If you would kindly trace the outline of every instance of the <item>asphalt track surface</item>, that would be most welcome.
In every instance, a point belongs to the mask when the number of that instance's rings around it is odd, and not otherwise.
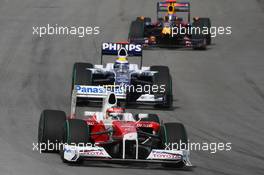
[[[145,52],[144,65],[160,64],[170,66],[173,77],[174,103],[175,111],[157,111],[165,122],[179,121],[185,124],[190,140],[194,142],[232,142],[232,151],[211,154],[207,151],[192,151],[191,156],[192,163],[197,166],[193,171],[181,171],[162,169],[155,167],[102,164],[97,164],[78,167],[68,166],[62,163],[58,155],[48,154],[40,154],[32,149],[32,142],[37,142],[37,128],[40,111],[46,108],[59,109],[69,112],[70,98],[71,69],[74,61],[85,61],[99,64],[100,42],[105,41],[120,41],[126,38],[130,21],[140,15],[155,17],[155,2],[151,0],[38,0],[0,0],[0,7],[0,139],[0,175],[10,175],[49,174],[53,175],[96,174],[191,174],[217,174],[234,175],[263,174],[264,170],[264,64],[263,56],[264,44],[263,32],[264,22],[263,5],[261,1],[249,0],[197,0],[192,2],[192,11],[194,15],[211,17],[214,26],[223,26],[232,25],[232,36],[219,36],[213,40],[213,45],[206,51],[159,50]],[[88,26],[92,25],[101,26],[101,34],[97,36],[89,36],[84,38],[56,36],[40,38],[32,35],[32,26],[51,24]]]

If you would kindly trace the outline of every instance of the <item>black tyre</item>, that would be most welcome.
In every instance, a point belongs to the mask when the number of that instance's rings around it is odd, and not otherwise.
[[[134,40],[132,39],[143,38],[144,36],[144,21],[138,20],[134,21],[132,21],[131,26],[130,24],[129,38],[132,42]]]
[[[62,141],[63,135],[63,127],[66,120],[66,116],[65,112],[61,111],[53,110],[44,110],[41,114],[39,122],[38,133],[38,142],[40,145],[41,149],[45,152],[54,152],[59,150],[59,145]]]
[[[93,65],[89,63],[75,63],[73,67],[72,80],[72,90],[75,84],[76,85],[92,85],[92,73],[89,69],[88,71],[87,68],[93,68]]]
[[[184,125],[180,123],[164,123],[164,124],[161,128],[161,137],[163,141],[163,148],[167,148],[168,150],[167,146],[169,145],[169,149],[187,149],[188,140],[186,131]],[[180,162],[178,163],[173,165],[171,164],[162,164],[164,167],[179,168],[184,166],[184,162]]]
[[[192,48],[197,49],[204,50],[206,49],[206,45],[210,45],[211,43],[211,34],[209,31],[208,34],[203,34],[202,32],[206,27],[210,32],[211,24],[211,23],[209,18],[199,18],[199,19],[194,21],[192,25],[192,27],[196,28],[200,28],[201,33],[197,33],[192,35],[193,43],[194,47]],[[199,40],[199,43],[196,42]]]
[[[65,143],[70,144],[83,144],[89,143],[89,127],[85,121],[80,119],[69,119],[71,120],[67,120],[64,127],[65,127],[65,132],[64,139]]]
[[[173,103],[172,85],[172,80],[171,76],[169,72],[169,68],[166,66],[151,66],[150,69],[152,71],[156,71],[159,73],[154,74],[153,81],[153,85],[162,86],[164,87],[165,91],[161,91],[156,94],[163,95],[164,99],[164,103],[160,105],[157,105],[157,107],[166,108],[171,108]]]
[[[181,148],[182,149],[186,148],[184,144],[187,144],[188,142],[187,134],[185,128],[183,124],[179,123],[164,123],[163,127],[165,132],[164,139],[164,143],[172,145],[173,143],[178,145],[179,146],[175,149],[180,149],[180,143],[184,143],[183,144]]]
[[[209,18],[201,18],[199,19],[203,26],[204,27],[208,28],[210,32],[211,24],[211,22]],[[211,33],[209,32],[206,36],[206,43],[207,45],[211,45]]]
[[[68,121],[67,119],[64,125],[64,129],[63,142],[69,145],[79,146],[83,145],[85,146],[90,141],[89,132],[89,127],[85,121],[84,120],[76,119],[69,119]],[[75,162],[70,162],[64,159],[63,155],[63,151],[60,152],[62,161],[66,163],[73,163]],[[76,163],[81,163],[82,161],[80,158]]]

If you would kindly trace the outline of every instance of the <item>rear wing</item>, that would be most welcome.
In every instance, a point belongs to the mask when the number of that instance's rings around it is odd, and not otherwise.
[[[160,11],[161,12],[166,12],[170,13],[169,12],[173,13],[178,12],[187,12],[188,14],[188,22],[190,22],[190,2],[176,2],[176,0],[165,0],[167,1],[159,2],[157,4],[157,18],[159,18]]]
[[[101,59],[100,64],[103,64],[103,56],[106,55],[114,55],[118,56],[118,52],[121,48],[125,48],[129,57],[140,57],[140,67],[142,67],[143,57],[142,49],[142,45],[140,44],[134,44],[126,42],[120,43],[113,43],[107,42],[109,43],[102,43],[101,50]]]
[[[99,99],[103,99],[107,97],[109,93],[114,93],[116,98],[119,99],[125,100],[126,98],[126,90],[124,87],[115,85],[98,86],[82,85],[75,85],[73,91],[72,90],[71,103],[71,116],[73,116],[75,114],[76,110],[77,98],[82,98]]]

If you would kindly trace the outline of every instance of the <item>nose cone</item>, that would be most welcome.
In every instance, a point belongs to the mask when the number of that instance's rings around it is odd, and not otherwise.
[[[112,123],[115,129],[114,136],[121,137],[125,137],[123,136],[127,135],[131,136],[130,139],[126,138],[126,140],[136,140],[137,138],[137,128],[135,122],[129,121],[113,121]]]

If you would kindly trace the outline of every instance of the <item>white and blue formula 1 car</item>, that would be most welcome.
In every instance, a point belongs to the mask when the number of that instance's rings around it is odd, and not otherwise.
[[[154,65],[149,67],[142,66],[143,55],[141,45],[137,45],[128,43],[102,43],[101,61],[101,65],[94,65],[90,63],[75,63],[73,68],[72,83],[72,91],[75,91],[77,102],[101,102],[103,97],[105,96],[107,92],[115,92],[119,101],[123,101],[128,105],[137,104],[135,105],[142,104],[151,105],[155,107],[166,108],[171,108],[173,103],[172,84],[172,79],[169,70],[167,66]],[[114,63],[103,64],[103,57],[106,55],[111,55],[116,57]],[[134,56],[141,57],[141,65],[129,63],[128,58],[136,57]]]

